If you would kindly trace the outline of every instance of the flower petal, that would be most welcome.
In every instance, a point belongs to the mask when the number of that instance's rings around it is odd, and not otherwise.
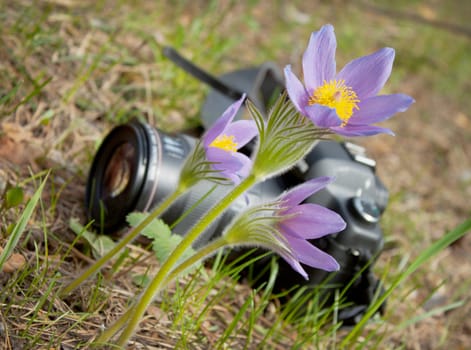
[[[315,239],[333,233],[341,231],[346,227],[346,224],[339,214],[329,209],[316,204],[308,203],[302,204],[283,212],[283,214],[290,217],[280,223],[280,227],[289,235],[302,239]]]
[[[280,199],[285,207],[288,208],[296,206],[314,193],[322,189],[335,179],[331,177],[320,177],[313,179],[309,180],[295,187],[284,194],[280,198]]]
[[[203,143],[204,147],[208,147],[224,130],[227,126],[233,119],[237,113],[241,106],[245,100],[247,94],[243,94],[241,98],[229,106],[223,113],[216,121],[213,125],[203,136]]]
[[[254,138],[258,134],[258,130],[254,121],[252,120],[240,120],[232,123],[228,125],[226,129],[224,130],[225,134],[229,135],[234,136],[235,140],[238,149],[242,147]]]
[[[407,95],[403,94],[393,94],[389,95],[381,95],[368,98],[360,102],[358,106],[359,110],[355,112],[349,122],[350,125],[361,124],[373,124],[387,119],[396,113],[405,111],[414,101],[414,99]]]
[[[370,55],[364,56],[348,63],[339,73],[336,78],[338,80],[345,80],[346,85],[353,89],[361,101],[368,97],[375,96],[382,88],[388,79],[391,72],[395,53],[394,49],[390,48],[383,48]]]
[[[279,251],[276,251],[276,253],[280,255],[295,271],[299,273],[307,280],[309,279],[307,274],[306,272],[298,260],[294,257]]]
[[[235,173],[228,171],[221,171],[220,174],[221,176],[226,178],[233,182],[236,185],[238,185],[241,181],[240,177],[235,174]]]
[[[330,25],[325,25],[317,32],[312,33],[306,50],[305,50],[302,61],[303,66],[304,80],[306,88],[311,95],[315,89],[323,84],[324,81],[328,81],[334,78],[336,71],[335,53],[337,44],[333,26],[329,24]]]
[[[330,255],[324,252],[309,242],[305,240],[292,237],[287,237],[289,244],[296,254],[298,259],[302,263],[310,266],[328,271],[337,271],[340,267],[337,261]]]
[[[253,243],[254,245],[263,247],[274,252],[283,258],[295,271],[299,273],[308,281],[308,276],[306,272],[300,263],[297,257],[297,253],[289,245],[287,240],[282,242],[277,239],[270,237],[270,239],[261,241],[257,239],[255,240],[246,239],[243,243],[249,246]],[[227,231],[226,236],[227,238]]]
[[[286,89],[290,98],[290,99],[298,111],[305,115],[304,106],[307,106],[309,98],[308,93],[305,88],[301,82],[291,70],[291,66],[287,65],[284,70],[285,76],[286,85]]]
[[[346,126],[334,127],[331,128],[332,131],[340,135],[348,137],[368,136],[377,135],[375,134],[385,133],[394,136],[394,132],[387,128],[378,127],[373,125],[351,125],[347,124]]]
[[[328,128],[336,126],[340,126],[342,124],[342,120],[338,117],[335,109],[330,108],[326,106],[318,105],[313,105],[309,106],[306,106],[305,109],[307,117],[318,127],[323,128]]]
[[[206,154],[207,160],[213,163],[212,165],[213,169],[221,171],[227,171],[235,173],[240,169],[243,165],[237,157],[236,157],[230,152],[214,147],[207,147]]]
[[[237,173],[240,177],[245,178],[249,173],[251,169],[252,164],[252,160],[244,154],[242,153],[237,152],[232,154],[233,157],[237,158],[240,163],[240,169],[238,169]]]

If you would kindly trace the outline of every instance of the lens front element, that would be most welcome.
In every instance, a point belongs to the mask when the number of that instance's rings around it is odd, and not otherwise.
[[[131,143],[127,142],[117,147],[105,170],[104,178],[103,199],[108,198],[114,198],[121,194],[126,188],[130,182],[131,172],[135,165],[136,153],[134,148]]]

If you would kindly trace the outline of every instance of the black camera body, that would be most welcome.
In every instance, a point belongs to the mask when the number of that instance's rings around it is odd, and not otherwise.
[[[315,286],[327,280],[332,289],[342,289],[355,279],[345,295],[351,306],[341,311],[339,317],[347,323],[355,323],[370,304],[378,290],[379,282],[371,272],[371,267],[383,248],[384,240],[379,221],[388,201],[388,191],[375,172],[375,161],[367,157],[363,148],[351,143],[319,140],[310,153],[292,169],[286,173],[258,184],[234,202],[203,234],[195,244],[195,249],[221,234],[233,218],[247,207],[275,199],[286,190],[307,180],[322,176],[334,176],[335,181],[306,200],[330,208],[342,216],[348,225],[343,231],[311,242],[334,257],[341,264],[340,272],[330,273],[304,265],[309,277],[307,282],[279,258],[279,273],[276,283],[278,289],[289,289],[296,285]],[[115,127],[104,139],[94,159],[87,182],[86,197],[87,214],[97,228],[108,233],[124,227],[126,215],[134,211],[147,211],[175,190],[184,161],[196,142],[197,138],[184,134],[169,134],[137,120]],[[234,72],[215,78],[185,60],[171,49],[167,49],[166,55],[188,71],[215,88],[209,95],[202,109],[202,120],[204,128],[208,128],[229,104],[244,91],[264,113],[268,108],[270,97],[284,88],[280,71],[272,63]],[[173,232],[183,235],[194,225],[197,220],[231,189],[231,185],[219,185],[215,187],[211,181],[201,181],[175,203],[161,216],[170,225],[174,223]],[[267,263],[263,259],[256,263],[262,268]],[[249,154],[252,148],[248,147],[245,151]]]

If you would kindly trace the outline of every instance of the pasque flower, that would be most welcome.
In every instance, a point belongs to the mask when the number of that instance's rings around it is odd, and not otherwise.
[[[317,32],[312,33],[308,46],[302,58],[304,84],[293,74],[289,65],[285,69],[286,86],[290,99],[299,111],[311,120],[317,127],[328,128],[335,133],[345,136],[366,136],[381,133],[394,134],[389,129],[371,125],[385,120],[396,113],[405,111],[415,100],[404,94],[377,95],[389,77],[396,52],[391,48],[383,48],[370,55],[358,58],[348,63],[340,72],[336,74],[336,63],[335,59],[336,41],[333,25],[325,25]]]
[[[222,176],[236,183],[240,183],[240,179],[247,176],[251,167],[251,162],[250,158],[237,151],[255,137],[258,132],[255,122],[252,120],[240,120],[233,122],[232,121],[246,98],[245,93],[240,99],[229,106],[221,116],[205,134],[202,139],[203,146],[205,150],[207,160],[211,163],[211,167],[218,172]]]
[[[307,279],[307,275],[305,271],[299,263],[300,262],[307,265],[329,271],[334,271],[340,269],[337,261],[331,256],[321,250],[308,241],[308,239],[316,239],[332,233],[339,232],[345,228],[346,224],[340,215],[331,210],[314,203],[300,203],[329,184],[333,179],[329,177],[319,177],[321,178],[312,179],[294,188],[280,197],[280,208],[275,215],[282,218],[277,224],[277,228],[286,240],[292,251],[295,259],[291,258],[286,260],[294,269]]]
[[[346,225],[341,216],[329,209],[313,203],[301,203],[307,198],[329,184],[333,179],[329,177],[321,177],[307,181],[285,193],[273,202],[252,207],[236,218],[223,235],[228,245],[260,246],[275,252],[283,258],[293,269],[301,274],[307,280],[308,276],[301,263],[313,267],[330,271],[339,270],[339,265],[335,259],[312,244],[309,240],[319,238],[332,233],[338,232],[344,229]]]

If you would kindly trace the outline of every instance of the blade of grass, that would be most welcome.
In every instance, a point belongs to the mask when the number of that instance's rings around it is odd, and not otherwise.
[[[0,255],[0,272],[4,264],[7,260],[15,248],[24,232],[26,226],[29,221],[40,198],[45,184],[49,175],[46,176],[34,194],[28,202],[23,212],[18,221],[15,225],[11,234],[9,237],[7,242],[3,251]]]
[[[222,336],[219,338],[218,343],[214,348],[220,349],[224,349],[225,344],[233,333],[237,325],[242,319],[247,309],[253,310],[254,306],[254,300],[255,294],[252,290],[252,293],[248,296],[246,300],[239,310],[235,315],[231,323],[227,327],[224,332]]]
[[[466,303],[462,300],[444,306],[435,308],[425,313],[411,319],[408,319],[397,327],[399,328],[397,329],[401,330],[430,317],[443,314],[448,311],[458,308],[464,305]]]
[[[24,98],[9,111],[5,114],[11,114],[15,112],[20,106],[25,104],[29,102],[32,98],[41,93],[43,88],[47,85],[52,81],[52,77],[49,77],[37,86]]]
[[[22,81],[18,81],[15,86],[7,93],[4,96],[0,97],[0,105],[6,104],[7,103],[11,101],[16,95],[18,91],[22,84]]]

